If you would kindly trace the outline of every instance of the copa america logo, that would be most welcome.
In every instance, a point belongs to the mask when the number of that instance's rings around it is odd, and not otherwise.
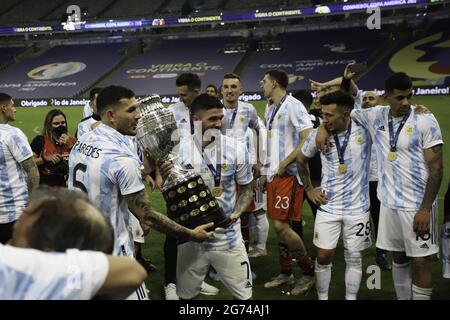
[[[75,74],[82,71],[86,68],[86,64],[79,62],[59,62],[50,64],[40,66],[28,72],[28,77],[37,80],[49,80],[56,79],[64,77]]]

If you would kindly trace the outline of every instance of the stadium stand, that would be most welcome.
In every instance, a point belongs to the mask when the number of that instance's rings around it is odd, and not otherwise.
[[[115,43],[113,44],[69,45],[57,46],[52,48],[37,58],[23,61],[4,70],[0,75],[0,88],[7,88],[8,91],[17,98],[39,98],[72,97],[82,90],[86,86],[92,83],[109,70],[124,56],[124,52],[125,43]]]
[[[346,64],[353,60],[360,62],[369,60],[383,45],[387,40],[382,34],[361,28],[361,29],[323,30],[305,32],[285,33],[273,38],[278,41],[260,42],[259,50],[254,54],[253,58],[243,71],[242,79],[247,91],[260,91],[259,83],[265,71],[275,68],[283,69],[290,75],[290,90],[304,89],[309,87],[309,79],[319,81],[326,81],[340,75]]]
[[[450,66],[449,62],[450,50],[448,43],[450,38],[450,27],[445,23],[440,22],[433,25],[430,29],[425,32],[420,33],[413,37],[407,37],[403,39],[397,39],[396,44],[377,65],[359,80],[359,85],[364,88],[371,89],[381,89],[381,85],[386,78],[395,72],[405,72],[412,77],[415,86],[439,86],[450,85]]]
[[[155,13],[158,8],[164,3],[164,0],[141,1],[137,0],[118,0],[111,5],[102,13],[102,17],[107,18],[119,18],[117,17],[126,18],[141,18]]]
[[[76,3],[80,8],[82,12],[82,19],[97,19],[99,14],[113,2],[113,0],[98,0],[94,1],[90,0],[77,0]],[[67,3],[65,3],[59,7],[50,14],[43,18],[43,20],[53,21],[57,21],[66,15]]]
[[[0,48],[0,68],[1,68],[10,63],[11,61],[17,53],[23,50],[23,48],[21,47],[8,47],[4,48]]]
[[[166,40],[162,41],[155,49],[150,52],[139,55],[130,60],[128,64],[121,68],[109,79],[99,85],[117,84],[129,86],[137,95],[145,95],[156,92],[160,94],[173,94],[175,89],[175,79],[180,73],[187,72],[195,72],[199,74],[203,84],[211,83],[218,84],[222,81],[223,73],[232,72],[242,57],[244,53],[228,54],[219,53],[226,43],[234,43],[239,41],[239,38],[231,37],[217,38],[189,39]]]

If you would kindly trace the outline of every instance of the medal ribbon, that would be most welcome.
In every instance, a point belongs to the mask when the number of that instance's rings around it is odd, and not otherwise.
[[[273,122],[275,117],[281,106],[284,102],[286,99],[287,95],[285,95],[280,101],[272,113],[270,120],[269,118],[268,127],[268,131],[271,131]]]
[[[334,133],[333,135],[335,142],[338,155],[339,161],[340,164],[344,164],[344,153],[349,141],[350,136],[351,132],[352,123],[350,120],[350,123],[344,138],[344,140],[341,148],[340,144],[338,134]]]
[[[233,112],[229,126],[230,130],[231,129],[233,128],[236,116],[237,115],[238,107],[236,107],[233,111]]]
[[[222,168],[220,163],[216,163],[214,166],[208,156],[202,151],[202,148],[200,144],[197,139],[193,138],[196,146],[207,166],[214,178],[214,184],[215,188],[220,186],[221,176],[221,168]],[[217,153],[217,148],[216,150],[216,155]],[[220,155],[220,150],[219,153]]]
[[[399,136],[399,135],[409,116],[411,112],[411,110],[409,110],[407,114],[404,115],[394,136],[393,121],[393,119],[390,113],[388,115],[389,135],[390,145],[390,151],[392,152],[396,152],[396,147]]]

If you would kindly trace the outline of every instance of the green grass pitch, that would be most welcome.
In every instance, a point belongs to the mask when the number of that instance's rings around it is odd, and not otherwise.
[[[279,272],[278,262],[277,241],[273,228],[271,226],[267,245],[269,256],[263,257],[251,260],[252,269],[257,275],[253,291],[255,299],[277,300],[282,299],[290,300],[294,299],[309,300],[317,298],[314,289],[306,296],[289,296],[282,294],[282,290],[287,291],[290,286],[270,289],[264,289],[263,284]],[[151,231],[147,237],[144,247],[144,255],[152,260],[158,266],[159,271],[149,274],[147,281],[151,299],[164,299],[163,291],[164,279],[164,264],[163,251],[164,235],[156,231]],[[390,272],[381,272],[381,289],[368,289],[366,282],[370,275],[366,272],[368,267],[375,264],[374,256],[375,252],[374,245],[364,252],[363,263],[363,277],[358,297],[360,299],[396,299]],[[46,107],[30,108],[19,108],[17,110],[17,120],[11,124],[23,130],[28,137],[30,141],[37,135],[41,128],[46,114],[51,108]],[[440,124],[443,136],[444,142],[450,141],[450,124],[446,121],[450,120],[450,97],[415,97],[413,101],[416,104],[422,104],[428,107],[436,117]],[[337,249],[337,253],[333,266],[332,276],[329,299],[344,299],[345,286],[344,281],[345,263],[343,257],[343,248],[341,243]],[[433,264],[433,274],[434,288],[433,299],[450,299],[450,280],[441,278],[441,262],[436,260]],[[442,223],[443,205],[443,199],[449,179],[450,153],[448,146],[444,146],[444,177],[439,194],[439,227]],[[312,235],[313,221],[309,206],[305,203],[303,216],[306,223],[305,228],[305,241],[309,251],[313,254]],[[74,133],[77,124],[82,116],[82,107],[67,107],[63,109],[68,119],[70,133]],[[219,282],[215,282],[207,278],[209,283],[220,288],[220,294],[215,297],[200,296],[200,299],[232,299],[226,288]],[[149,193],[153,205],[159,212],[165,212],[165,205],[160,193]],[[256,102],[255,105],[261,117],[264,112],[264,102]],[[299,275],[298,267],[294,266],[295,277]]]

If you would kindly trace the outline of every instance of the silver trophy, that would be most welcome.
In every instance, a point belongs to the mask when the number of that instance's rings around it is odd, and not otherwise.
[[[215,198],[209,189],[205,184],[201,176],[197,174],[192,170],[183,169],[179,163],[178,156],[173,153],[173,149],[178,142],[174,133],[178,129],[173,115],[161,102],[159,95],[155,94],[139,100],[139,108],[141,113],[141,117],[138,123],[136,138],[141,150],[146,151],[152,159],[157,161],[158,164],[168,161],[172,162],[174,166],[169,175],[166,179],[163,186],[163,196],[166,202],[169,217],[178,223],[191,229],[205,223],[214,222],[214,227],[226,228],[231,224],[231,220],[227,217]]]

